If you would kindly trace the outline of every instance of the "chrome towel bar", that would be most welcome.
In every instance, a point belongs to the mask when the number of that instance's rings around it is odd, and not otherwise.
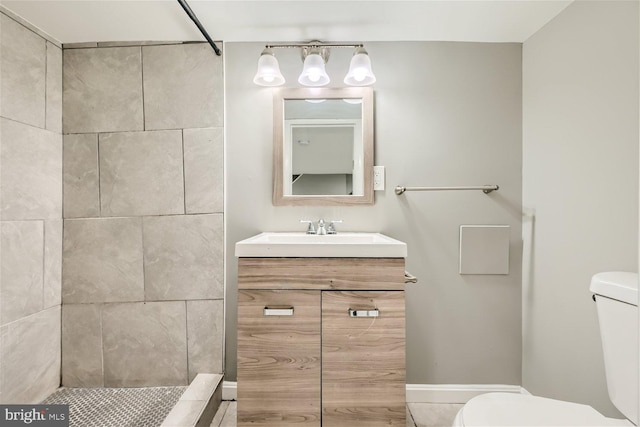
[[[413,187],[395,186],[395,194],[400,195],[407,191],[439,191],[462,190],[480,190],[487,194],[499,190],[499,185],[484,185],[482,186],[473,186],[451,187]]]

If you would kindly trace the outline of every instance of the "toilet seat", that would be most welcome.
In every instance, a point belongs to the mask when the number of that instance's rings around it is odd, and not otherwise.
[[[634,426],[627,420],[612,419],[605,417],[590,406],[535,396],[512,393],[489,393],[472,398],[458,413],[453,425],[457,427],[463,427],[541,426]]]

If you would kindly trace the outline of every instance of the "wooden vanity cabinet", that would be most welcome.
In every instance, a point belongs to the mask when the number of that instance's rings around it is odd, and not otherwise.
[[[240,258],[238,276],[238,426],[301,426],[350,427],[405,426],[405,325],[404,258]],[[371,316],[354,318],[354,314]]]

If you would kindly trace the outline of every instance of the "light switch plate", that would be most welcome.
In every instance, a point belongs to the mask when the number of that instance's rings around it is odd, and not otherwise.
[[[383,166],[374,166],[374,191],[386,190],[385,189],[385,167]]]

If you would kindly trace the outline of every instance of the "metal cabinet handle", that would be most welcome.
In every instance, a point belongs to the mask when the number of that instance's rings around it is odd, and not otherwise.
[[[264,316],[293,316],[294,312],[294,307],[265,307],[263,311]]]
[[[355,310],[350,308],[348,312],[350,317],[379,317],[379,311],[377,308],[369,310]]]

